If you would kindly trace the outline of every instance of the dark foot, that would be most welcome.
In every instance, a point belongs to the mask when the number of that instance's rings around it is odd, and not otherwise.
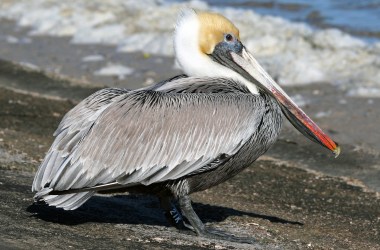
[[[193,209],[191,203],[189,196],[183,196],[179,198],[179,202],[180,206],[183,216],[187,218],[191,225],[193,229],[192,230],[199,236],[201,236],[214,239],[232,241],[230,242],[247,243],[251,244],[256,242],[253,238],[243,237],[238,237],[228,233],[215,229],[210,228],[206,228]]]

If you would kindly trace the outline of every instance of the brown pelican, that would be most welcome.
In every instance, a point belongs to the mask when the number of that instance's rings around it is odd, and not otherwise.
[[[294,126],[307,137],[338,155],[340,150],[337,144],[328,136],[300,109],[258,63],[240,41],[238,29],[226,18],[218,14],[184,10],[178,20],[174,36],[176,58],[186,74],[159,83],[151,87],[134,90],[111,88],[101,90],[85,99],[65,115],[54,135],[55,140],[35,175],[32,190],[36,191],[35,200],[67,210],[76,209],[96,193],[137,192],[154,194],[158,196],[172,223],[178,226],[185,225],[200,235],[217,238],[234,239],[233,236],[206,228],[193,210],[189,194],[207,189],[232,177],[250,165],[273,145],[279,135],[283,113]],[[176,210],[173,201],[178,201],[180,212]]]

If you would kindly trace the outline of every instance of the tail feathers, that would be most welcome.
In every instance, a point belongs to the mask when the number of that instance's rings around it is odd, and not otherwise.
[[[62,208],[65,210],[73,210],[77,208],[83,204],[85,202],[92,196],[93,196],[95,192],[91,191],[87,192],[75,193],[59,195],[49,195],[50,192],[53,191],[51,188],[45,188],[41,190],[34,196],[35,201],[43,201],[47,203],[48,205],[53,206],[60,208]]]

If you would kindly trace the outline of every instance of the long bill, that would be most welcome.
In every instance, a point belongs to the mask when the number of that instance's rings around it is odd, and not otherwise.
[[[243,48],[241,56],[231,51],[231,56],[234,62],[240,68],[239,73],[250,82],[255,82],[261,88],[272,95],[277,100],[281,107],[283,112],[294,127],[311,140],[325,147],[333,152],[336,158],[340,153],[340,149],[339,145],[320,129],[317,124],[308,117],[303,110],[298,107],[284,91],[269,75],[260,65],[254,57],[244,48]]]

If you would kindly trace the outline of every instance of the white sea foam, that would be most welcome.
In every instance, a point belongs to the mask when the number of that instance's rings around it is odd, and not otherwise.
[[[124,76],[131,75],[134,71],[135,70],[131,68],[120,64],[115,64],[111,63],[106,66],[94,72],[95,75],[108,76],[116,76],[120,79],[124,79],[126,77]]]
[[[321,118],[330,116],[332,112],[330,111],[332,110],[329,110],[325,111],[321,111],[317,112],[314,116],[316,118]]]
[[[17,37],[11,36],[6,36],[5,40],[9,43],[14,44],[19,43],[19,39]]]
[[[85,62],[97,62],[102,61],[104,60],[104,56],[102,55],[94,54],[96,55],[89,55],[82,58],[82,61]]]
[[[28,62],[20,61],[22,62],[18,62],[18,64],[30,70],[37,71],[42,70],[36,65]]]
[[[303,107],[310,103],[309,100],[305,99],[302,95],[297,94],[292,96],[291,95],[291,99],[298,105],[296,106]]]
[[[230,8],[211,8],[205,3],[201,1],[192,1],[185,3],[174,3],[163,0],[145,0],[141,1],[127,0],[112,0],[108,1],[96,0],[89,1],[83,0],[74,1],[46,0],[9,0],[0,3],[0,17],[16,20],[19,25],[32,27],[30,35],[72,36],[72,43],[98,43],[115,45],[118,51],[130,52],[141,51],[154,54],[169,56],[173,56],[172,34],[176,18],[180,9],[190,7],[203,10],[208,9],[219,12],[233,21],[240,30],[242,40],[246,46],[258,59],[276,80],[283,85],[292,85],[307,84],[320,81],[336,84],[346,89],[368,89],[380,87],[380,43],[369,45],[362,41],[336,29],[319,30],[315,31],[305,24],[299,23],[293,23],[282,18],[260,15],[250,10],[246,10]],[[372,92],[352,90],[351,95],[372,95]]]
[[[380,88],[366,87],[359,87],[357,88],[353,88],[348,91],[348,96],[362,96],[376,98],[380,98]]]
[[[11,35],[7,35],[6,37],[5,35],[5,41],[9,42],[7,43],[16,44],[30,44],[32,40],[28,37],[17,38],[17,37]]]

